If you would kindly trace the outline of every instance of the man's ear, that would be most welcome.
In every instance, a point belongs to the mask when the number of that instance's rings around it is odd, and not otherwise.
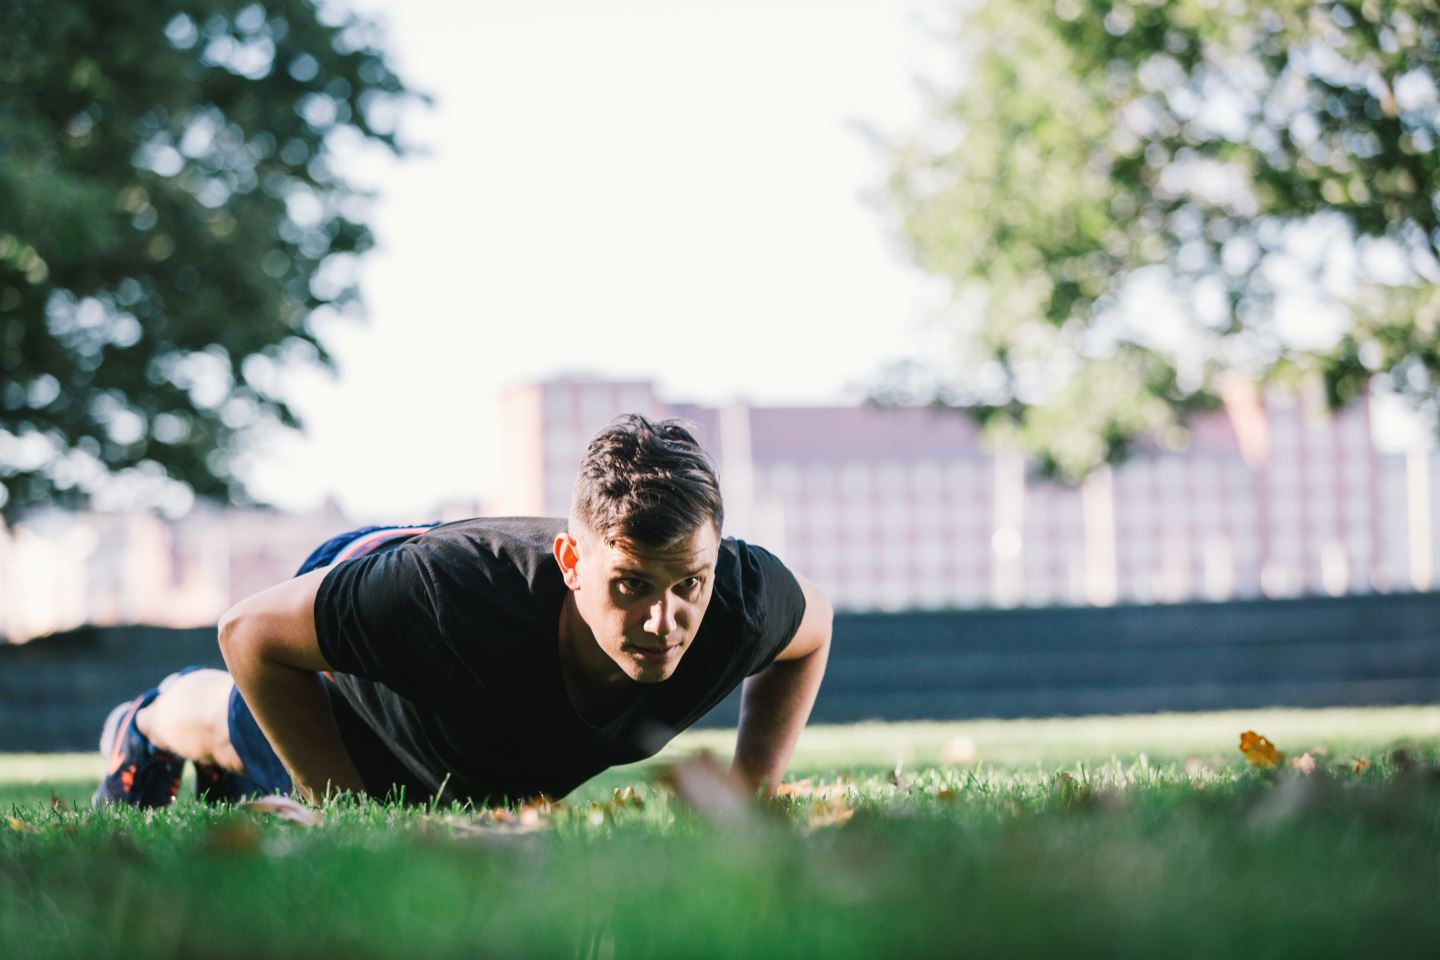
[[[575,537],[568,532],[561,532],[556,536],[553,546],[554,555],[561,570],[564,581],[571,590],[579,589],[578,565],[580,559],[578,542]]]

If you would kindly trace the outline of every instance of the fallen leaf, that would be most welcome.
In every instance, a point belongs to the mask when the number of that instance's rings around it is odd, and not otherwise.
[[[659,781],[672,789],[680,800],[702,818],[713,823],[744,824],[756,820],[758,809],[751,793],[740,781],[719,765],[712,754],[702,751],[666,768],[656,777]]]
[[[897,766],[889,772],[889,778],[891,783],[899,789],[908,791],[909,785],[907,780],[902,774],[901,767],[897,762]]]
[[[229,854],[239,854],[257,852],[261,843],[261,832],[253,821],[245,819],[230,819],[216,826],[207,836],[207,847],[214,851]]]
[[[323,823],[323,816],[317,811],[304,805],[289,796],[272,795],[243,801],[237,805],[241,808],[275,817],[307,828],[319,826]]]
[[[958,796],[956,791],[948,787],[942,789],[936,794],[936,798],[939,802],[947,804],[957,802]]]
[[[845,800],[831,800],[818,805],[810,814],[807,821],[807,829],[812,830],[844,824],[854,817],[854,810]]]
[[[638,796],[633,786],[627,786],[623,789],[615,788],[612,800],[612,806],[623,807],[643,808],[644,804],[642,799]]]
[[[854,788],[852,783],[842,781],[830,784],[813,784],[809,777],[789,784],[783,783],[776,789],[777,796],[783,796],[799,798],[808,798],[831,799],[848,797]]]
[[[1240,736],[1239,748],[1245,756],[1250,765],[1264,769],[1271,769],[1279,765],[1285,759],[1285,754],[1277,750],[1273,744],[1264,736],[1253,731],[1245,731]]]
[[[1305,776],[1309,776],[1314,773],[1316,766],[1316,762],[1309,752],[1305,752],[1302,756],[1293,758],[1289,762],[1291,769]]]
[[[9,827],[12,831],[21,832],[37,832],[39,828],[12,816],[7,819]]]
[[[50,805],[53,811],[64,813],[72,811],[73,807],[69,802],[52,792],[50,799]]]
[[[1370,761],[1364,757],[1356,757],[1350,767],[1356,775],[1364,774],[1370,767]]]

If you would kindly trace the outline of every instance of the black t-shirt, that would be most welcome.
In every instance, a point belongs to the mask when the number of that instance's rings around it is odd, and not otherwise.
[[[566,520],[553,518],[484,518],[445,524],[388,549],[337,565],[323,580],[315,601],[315,619],[320,652],[333,669],[336,713],[343,739],[370,793],[382,795],[393,785],[404,787],[406,800],[455,799],[497,802],[540,794],[558,798],[607,767],[646,758],[722,701],[744,678],[767,666],[792,638],[804,613],[804,597],[792,573],[769,551],[729,537],[721,542],[712,597],[696,636],[668,681],[646,685],[626,711],[605,726],[594,727],[576,713],[564,687],[559,656],[558,618],[567,589],[551,550],[555,536],[566,528]]]

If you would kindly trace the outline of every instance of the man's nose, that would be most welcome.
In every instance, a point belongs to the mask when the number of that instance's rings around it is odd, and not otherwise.
[[[649,617],[644,626],[645,631],[660,638],[664,638],[674,631],[676,626],[676,604],[665,598],[652,604],[649,613]]]

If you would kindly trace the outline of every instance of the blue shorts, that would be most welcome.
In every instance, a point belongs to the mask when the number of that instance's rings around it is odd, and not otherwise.
[[[265,794],[292,792],[292,780],[257,723],[237,687],[232,687],[228,708],[228,726],[231,743],[243,765],[254,792]],[[370,526],[342,534],[327,541],[315,549],[294,574],[298,576],[333,563],[362,556],[396,540],[414,537],[438,524],[431,523],[411,526]],[[334,693],[333,679],[322,673],[328,692]]]

